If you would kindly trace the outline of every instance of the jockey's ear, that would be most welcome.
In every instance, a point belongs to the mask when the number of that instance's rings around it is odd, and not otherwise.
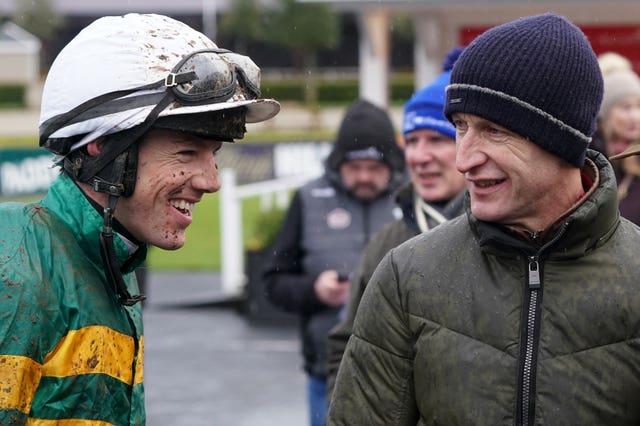
[[[101,137],[91,142],[87,145],[87,152],[90,156],[94,157],[98,155],[101,151],[106,137]]]

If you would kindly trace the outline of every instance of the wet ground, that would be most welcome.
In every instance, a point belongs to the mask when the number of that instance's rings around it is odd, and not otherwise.
[[[300,369],[301,361],[296,325],[256,325],[233,307],[220,305],[219,275],[211,273],[159,273],[149,272],[144,311],[145,331],[145,377],[147,424],[151,426],[211,425],[232,426],[298,426],[306,424],[305,375]]]

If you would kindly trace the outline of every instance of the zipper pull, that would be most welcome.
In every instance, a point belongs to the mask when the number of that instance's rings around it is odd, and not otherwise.
[[[528,266],[528,281],[530,289],[539,289],[541,286],[540,274],[539,267],[539,263],[536,256],[530,256]]]

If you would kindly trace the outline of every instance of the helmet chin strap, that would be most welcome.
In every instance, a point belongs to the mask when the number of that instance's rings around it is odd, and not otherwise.
[[[100,250],[107,279],[111,283],[120,303],[126,306],[131,306],[145,299],[145,295],[131,295],[128,290],[120,269],[116,258],[113,238],[112,223],[113,216],[117,202],[119,197],[109,194],[108,197],[108,206],[104,208],[103,219],[103,228],[100,237]]]
[[[135,148],[126,151],[118,155],[112,164],[111,173],[111,179],[106,179],[101,176],[94,176],[91,182],[94,190],[98,192],[102,192],[108,194],[108,202],[103,211],[103,224],[102,231],[100,235],[100,251],[107,280],[111,283],[113,289],[122,305],[131,306],[145,299],[145,295],[131,295],[128,290],[118,263],[115,251],[113,235],[113,219],[117,203],[120,196],[125,195],[127,191],[133,192],[133,188],[130,189],[122,182],[126,180],[127,170],[131,165],[128,159],[130,155],[137,156],[137,143]],[[135,173],[133,177],[135,180]]]

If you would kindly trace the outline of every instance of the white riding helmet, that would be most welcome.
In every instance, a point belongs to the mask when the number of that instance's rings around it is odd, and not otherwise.
[[[250,123],[264,121],[276,115],[280,108],[279,103],[271,99],[260,99],[260,70],[249,57],[218,48],[214,42],[185,24],[165,16],[150,14],[128,14],[100,18],[81,31],[59,54],[52,65],[44,85],[40,121],[40,145],[59,155],[63,156],[87,144],[96,138],[136,127],[144,123],[148,128],[160,117],[212,112],[242,107],[246,108],[245,121]]]

